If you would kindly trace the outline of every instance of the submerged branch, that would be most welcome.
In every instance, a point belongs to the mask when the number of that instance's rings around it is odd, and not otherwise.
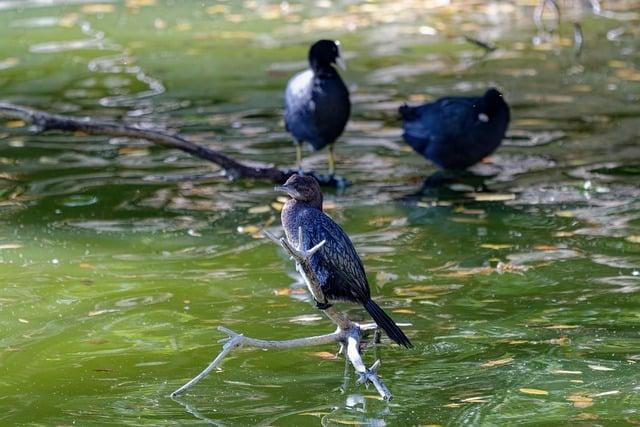
[[[265,349],[285,349],[334,343],[339,343],[346,357],[351,363],[359,377],[358,384],[371,383],[376,389],[381,397],[388,402],[393,396],[376,373],[380,363],[379,359],[368,369],[362,359],[360,350],[363,332],[378,329],[376,323],[360,325],[348,319],[346,315],[337,311],[334,307],[330,306],[323,310],[326,316],[338,326],[337,330],[333,333],[317,336],[278,341],[250,338],[224,327],[220,326],[218,330],[227,334],[228,338],[223,339],[224,345],[221,351],[204,370],[180,388],[171,393],[171,397],[175,397],[185,392],[219,366],[222,361],[232,350],[242,347],[249,347]],[[303,277],[314,299],[319,303],[326,304],[327,300],[309,263],[310,257],[324,245],[324,241],[309,249],[305,249],[303,234],[300,228],[297,248],[293,246],[290,242],[283,238],[279,239],[267,232],[267,237],[282,247],[296,263],[296,268]]]
[[[71,117],[53,114],[43,111],[4,102],[0,102],[0,118],[11,119],[19,119],[27,123],[32,124],[37,132],[56,130],[67,132],[80,132],[88,134],[142,139],[157,145],[180,150],[194,156],[211,162],[221,167],[230,178],[247,178],[278,183],[284,183],[296,170],[284,170],[274,167],[255,167],[244,164],[220,152],[192,142],[177,134],[173,134],[155,129],[114,122],[102,121],[87,117]],[[338,177],[316,174],[309,172],[320,184],[339,187],[344,186],[346,181]]]

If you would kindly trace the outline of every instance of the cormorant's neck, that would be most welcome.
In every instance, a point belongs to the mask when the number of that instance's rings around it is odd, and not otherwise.
[[[293,198],[286,202],[287,208],[311,208],[316,209],[322,212],[322,196],[319,200],[315,200],[310,202],[297,200]]]

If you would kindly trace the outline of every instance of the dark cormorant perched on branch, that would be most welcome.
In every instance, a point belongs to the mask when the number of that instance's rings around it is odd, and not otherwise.
[[[509,108],[498,89],[490,88],[482,97],[448,97],[416,107],[403,106],[398,110],[403,119],[404,139],[415,151],[429,159],[441,168],[453,170],[463,170],[475,164],[493,152],[500,144],[506,133],[510,118]]]
[[[329,144],[329,174],[333,175],[335,168],[335,161],[333,149],[333,144],[342,133],[349,119],[351,106],[348,89],[333,65],[345,66],[341,57],[338,43],[330,40],[320,40],[311,46],[308,57],[310,68],[293,76],[288,82],[285,93],[285,122],[286,130],[292,134],[296,141],[297,165],[301,170],[302,150],[301,143],[308,142],[316,150],[320,150]]]
[[[371,299],[369,286],[363,265],[350,239],[340,226],[322,211],[323,196],[316,180],[309,176],[301,176],[296,174],[289,178],[283,186],[276,186],[276,190],[285,192],[292,198],[285,203],[281,214],[282,222],[287,238],[294,245],[298,245],[298,231],[300,227],[304,235],[305,249],[310,249],[325,239],[325,243],[317,253],[313,255],[310,261],[311,266],[320,283],[323,293],[330,301],[343,300],[362,304],[378,325],[395,342],[406,347],[413,346],[408,338],[389,316]],[[326,304],[316,301],[316,305],[321,309],[327,308]]]

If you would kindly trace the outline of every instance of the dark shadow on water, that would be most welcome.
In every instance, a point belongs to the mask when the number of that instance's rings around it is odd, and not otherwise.
[[[478,175],[468,171],[452,171],[440,170],[425,178],[420,189],[413,193],[403,196],[398,200],[407,204],[414,204],[425,198],[450,201],[462,198],[467,198],[466,193],[475,192],[491,192],[484,182],[493,176]]]

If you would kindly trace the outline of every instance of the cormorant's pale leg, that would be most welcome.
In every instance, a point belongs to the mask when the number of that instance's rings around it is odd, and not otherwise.
[[[334,144],[330,144],[328,149],[329,151],[328,159],[329,173],[330,176],[334,175],[335,171],[335,159],[334,148]]]

